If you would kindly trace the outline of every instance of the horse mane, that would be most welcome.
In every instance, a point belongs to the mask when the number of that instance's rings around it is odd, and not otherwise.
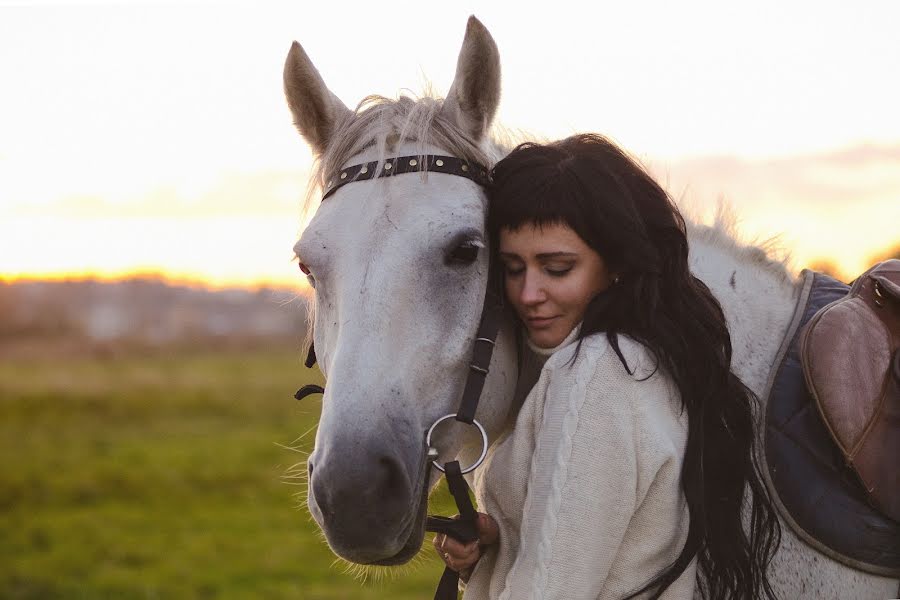
[[[354,156],[371,147],[376,147],[379,172],[386,158],[390,158],[398,145],[410,142],[416,143],[418,156],[426,154],[429,146],[438,147],[453,156],[484,165],[489,168],[507,153],[512,145],[510,137],[497,131],[478,144],[442,114],[444,99],[436,96],[428,85],[425,91],[419,98],[402,95],[395,99],[377,95],[366,96],[347,117],[336,123],[332,138],[325,152],[314,158],[304,208],[304,215],[314,211],[326,182]]]
[[[692,215],[683,212],[688,233],[689,244],[693,252],[696,243],[705,244],[729,254],[739,261],[747,263],[783,281],[791,281],[792,275],[789,267],[790,253],[784,246],[779,236],[746,242],[741,239],[737,224],[738,219],[733,207],[720,200],[711,225],[704,224]]]

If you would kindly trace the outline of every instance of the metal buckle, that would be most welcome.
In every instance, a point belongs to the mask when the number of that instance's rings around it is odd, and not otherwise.
[[[425,442],[428,449],[428,456],[433,458],[432,463],[439,471],[445,472],[445,468],[436,461],[438,451],[431,446],[431,438],[434,431],[439,424],[448,419],[455,419],[456,414],[448,414],[436,420],[427,433]],[[478,421],[473,419],[473,424],[479,429],[482,439],[482,451],[476,462],[469,466],[460,470],[462,474],[468,473],[480,466],[485,459],[488,447],[488,438],[485,429]]]
[[[879,281],[875,279],[873,289],[873,300],[877,307],[882,307],[886,301],[884,299],[885,297],[883,292]]]

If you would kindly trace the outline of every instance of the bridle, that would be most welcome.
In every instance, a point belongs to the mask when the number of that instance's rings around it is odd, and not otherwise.
[[[437,419],[424,434],[424,451],[426,460],[430,460],[433,467],[444,473],[459,512],[458,519],[428,515],[426,522],[426,531],[446,534],[464,543],[469,543],[478,539],[476,523],[477,514],[469,498],[469,488],[463,476],[481,465],[486,456],[489,442],[485,428],[474,418],[488,373],[503,314],[503,295],[496,285],[499,280],[491,267],[480,323],[473,344],[473,354],[458,411]],[[326,183],[322,200],[326,199],[343,186],[353,182],[417,172],[442,173],[466,178],[486,188],[490,182],[489,173],[483,165],[455,157],[439,155],[415,155],[385,159],[380,170],[378,161],[356,164],[341,170]],[[474,463],[463,468],[456,459],[441,465],[437,460],[439,453],[431,444],[433,434],[440,424],[451,419],[477,427],[482,441],[482,452]],[[447,566],[441,578],[434,599],[439,600],[456,600],[459,574]],[[297,401],[311,394],[324,393],[324,388],[316,385],[306,385],[295,393]],[[305,363],[308,368],[316,363],[315,349],[311,344]],[[426,492],[430,478],[426,473],[424,480]]]

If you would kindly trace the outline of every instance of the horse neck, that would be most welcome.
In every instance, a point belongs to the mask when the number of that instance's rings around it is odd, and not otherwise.
[[[732,369],[746,385],[759,395],[765,387],[771,366],[792,317],[799,289],[795,280],[782,265],[768,259],[762,250],[755,248],[743,248],[729,244],[730,240],[691,239],[691,271],[709,287],[722,306],[729,328],[733,350]]]

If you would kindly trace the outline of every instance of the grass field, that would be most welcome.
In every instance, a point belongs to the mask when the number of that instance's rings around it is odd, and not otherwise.
[[[316,376],[302,366],[298,352],[243,352],[219,354],[182,353],[172,356],[6,361],[0,364],[0,598],[274,598],[321,599],[430,598],[443,567],[426,549],[418,565],[362,583],[337,564],[295,494],[306,488],[290,485],[283,475],[311,449],[319,407],[317,396],[296,403],[291,394],[302,384],[312,382]],[[435,510],[453,513],[444,495]]]

